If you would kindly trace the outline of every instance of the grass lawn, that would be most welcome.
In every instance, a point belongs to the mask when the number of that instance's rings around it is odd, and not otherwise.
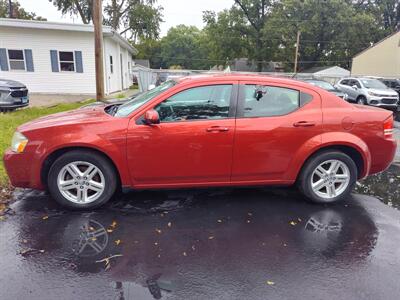
[[[78,103],[72,103],[60,104],[55,106],[49,107],[35,107],[24,109],[9,113],[0,113],[0,180],[0,187],[8,184],[8,179],[3,163],[2,158],[5,150],[10,147],[12,136],[16,128],[20,125],[29,121],[37,118],[43,116],[55,113],[60,112],[71,110],[93,101],[92,99],[87,101]]]

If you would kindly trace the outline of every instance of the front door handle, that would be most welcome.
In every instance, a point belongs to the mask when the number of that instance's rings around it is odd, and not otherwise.
[[[216,126],[212,126],[206,129],[207,132],[224,132],[229,131],[229,128],[227,127]]]
[[[316,123],[311,121],[300,121],[296,122],[292,125],[295,127],[311,127],[316,125]]]

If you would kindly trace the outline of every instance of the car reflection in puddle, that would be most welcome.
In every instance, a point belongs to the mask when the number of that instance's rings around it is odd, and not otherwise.
[[[178,299],[227,298],[236,296],[262,298],[267,287],[265,281],[271,278],[271,285],[278,281],[281,286],[290,286],[292,281],[321,279],[331,282],[333,288],[341,289],[340,277],[348,277],[347,271],[362,263],[374,248],[378,232],[374,222],[355,196],[343,203],[326,206],[308,204],[293,191],[250,189],[141,192],[129,192],[103,209],[91,213],[63,212],[45,196],[31,197],[26,201],[19,201],[18,210],[38,217],[25,217],[21,240],[27,241],[32,249],[45,249],[44,257],[63,257],[48,265],[48,269],[61,267],[83,276],[90,274],[107,278],[113,283],[110,287],[116,299],[158,299],[172,295]],[[33,257],[26,257],[32,265],[39,264]],[[45,212],[49,217],[44,223],[41,217]]]

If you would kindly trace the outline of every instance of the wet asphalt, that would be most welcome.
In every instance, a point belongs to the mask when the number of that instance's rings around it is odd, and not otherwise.
[[[18,191],[14,194],[17,200],[11,207],[13,211],[0,224],[0,299],[202,299],[400,299],[400,201],[399,197],[400,167],[393,165],[388,171],[359,183],[354,194],[345,201],[332,205],[307,204],[295,189],[214,189],[170,191],[140,191],[125,193],[100,210],[82,213],[63,210],[46,194],[33,191]]]

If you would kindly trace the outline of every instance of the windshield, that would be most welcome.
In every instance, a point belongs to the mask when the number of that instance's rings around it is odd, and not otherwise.
[[[309,83],[319,87],[326,90],[332,90],[336,89],[328,82],[324,81],[308,81]]]
[[[171,80],[172,81],[167,81],[159,86],[149,91],[145,92],[141,94],[135,98],[127,102],[120,106],[115,114],[116,117],[123,117],[127,116],[138,108],[162,93],[167,90],[176,85],[176,82]]]
[[[361,81],[364,86],[364,87],[372,89],[387,89],[387,88],[383,83],[378,80],[374,79],[362,79]]]

